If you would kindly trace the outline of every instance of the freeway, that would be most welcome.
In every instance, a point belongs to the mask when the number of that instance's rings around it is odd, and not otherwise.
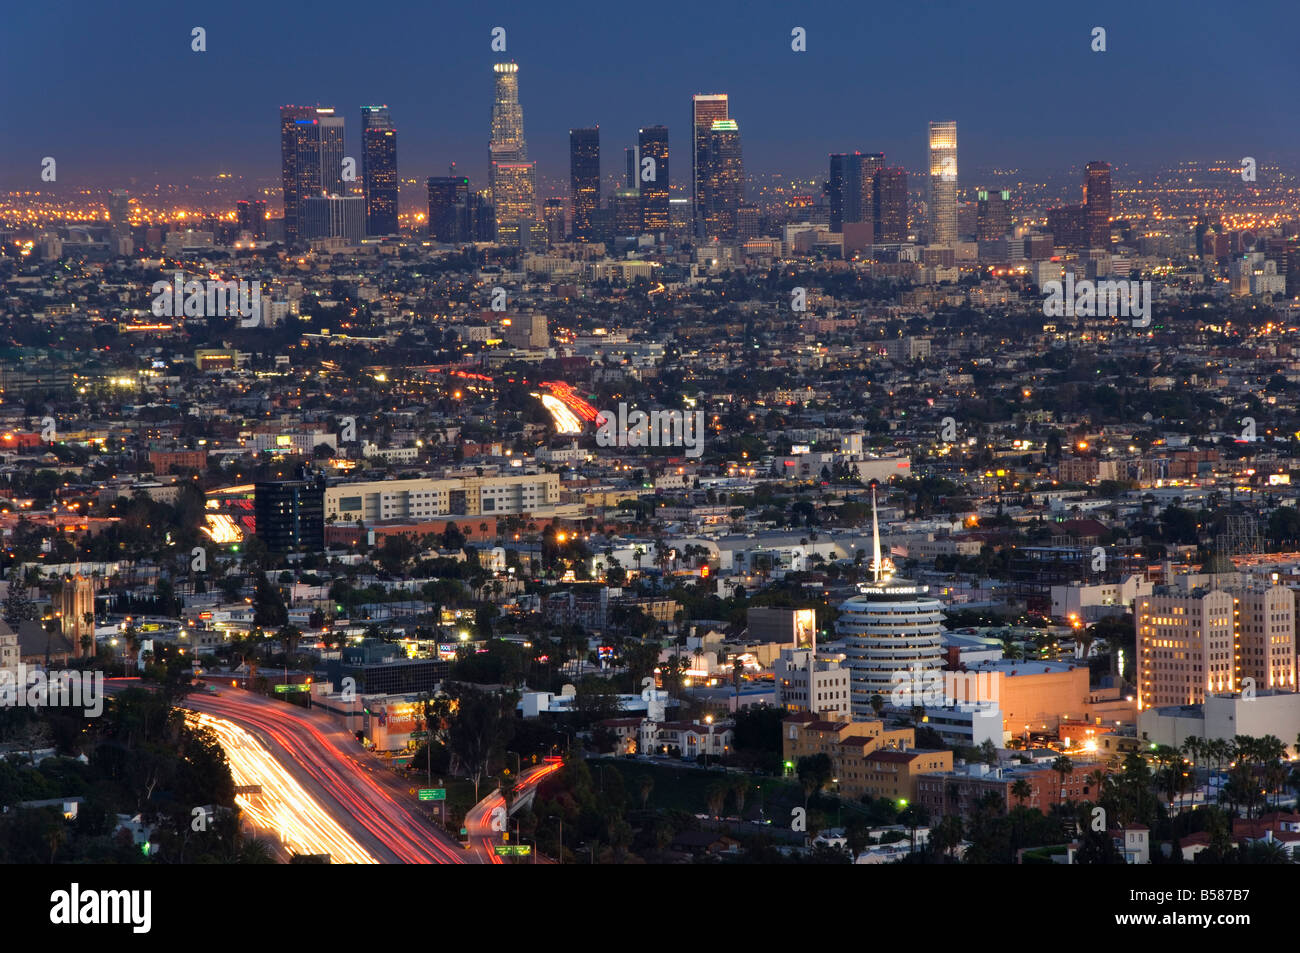
[[[327,715],[230,688],[218,696],[195,692],[185,698],[184,707],[234,723],[258,739],[299,784],[362,849],[382,863],[450,863],[485,862],[430,825],[417,811],[407,789],[379,758],[360,748],[354,738]]]
[[[505,862],[494,852],[501,830],[493,826],[493,813],[498,809],[505,810],[505,799],[498,789],[484,798],[468,812],[465,821],[475,856],[483,858],[481,862],[500,864]],[[550,763],[532,768],[522,774],[516,788],[516,796],[523,794],[553,772],[562,767],[561,763]]]
[[[208,729],[216,735],[226,754],[236,785],[245,788],[258,787],[261,793],[239,793],[235,801],[243,811],[245,819],[258,830],[273,833],[288,850],[305,855],[329,854],[332,863],[372,864],[376,862],[273,757],[261,743],[248,732],[231,722],[203,713],[192,712],[187,715],[189,723]]]

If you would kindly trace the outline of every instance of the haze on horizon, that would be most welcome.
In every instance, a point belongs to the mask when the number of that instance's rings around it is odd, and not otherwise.
[[[604,172],[615,173],[639,126],[664,123],[679,160],[671,166],[674,186],[689,181],[686,140],[691,93],[728,92],[741,130],[747,172],[823,173],[827,152],[879,151],[913,170],[923,168],[928,120],[957,120],[961,169],[1016,167],[1067,172],[1096,157],[1120,164],[1171,164],[1182,158],[1247,155],[1293,164],[1300,150],[1293,96],[1300,74],[1293,47],[1300,8],[1277,0],[1233,8],[1200,0],[1142,5],[1104,0],[1075,11],[1012,0],[993,12],[946,1],[907,6],[792,9],[773,0],[693,6],[663,4],[628,21],[610,17],[608,5],[579,0],[563,8],[487,12],[427,5],[359,6],[327,0],[305,7],[270,7],[241,0],[200,10],[181,10],[162,0],[141,0],[129,12],[75,0],[12,8],[0,58],[6,109],[0,110],[0,189],[40,189],[40,158],[53,155],[59,162],[59,186],[103,187],[117,180],[182,182],[223,172],[273,182],[279,170],[278,105],[285,103],[334,105],[347,119],[347,152],[358,155],[360,105],[387,102],[399,131],[398,168],[404,179],[443,174],[451,161],[479,187],[484,184],[494,61],[511,58],[520,64],[520,95],[530,152],[543,179],[567,179],[569,128],[599,123]],[[808,52],[790,50],[792,27],[806,28]],[[207,30],[207,52],[190,50],[191,27]],[[489,49],[494,26],[507,29],[506,54]],[[1106,53],[1089,48],[1094,25],[1107,29]]]

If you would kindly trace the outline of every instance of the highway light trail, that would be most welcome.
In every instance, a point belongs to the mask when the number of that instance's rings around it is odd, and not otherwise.
[[[261,828],[275,831],[281,840],[298,854],[329,854],[332,863],[374,864],[379,863],[338,825],[315,800],[285,770],[258,740],[242,728],[228,721],[203,713],[188,713],[188,721],[213,731],[224,750],[237,786],[260,785],[262,793],[258,795],[236,795],[236,802],[252,822]]]
[[[540,385],[547,389],[577,416],[583,420],[593,423],[597,418],[598,412],[596,408],[577,394],[567,382],[561,381],[543,381]]]
[[[318,729],[312,720],[294,713],[292,707],[251,696],[232,696],[216,697],[197,695],[187,700],[187,706],[214,712],[262,733],[279,747],[346,813],[348,821],[356,824],[391,852],[399,863],[465,863],[463,852],[457,847],[444,841],[410,808],[399,801],[372,776],[372,771],[354,756],[343,750]]]
[[[221,544],[239,543],[243,538],[243,533],[240,529],[228,515],[220,513],[210,513],[205,516],[208,525],[199,530],[209,536],[214,543]]]
[[[497,832],[492,830],[491,820],[493,812],[499,808],[505,809],[505,799],[499,792],[485,798],[471,811],[466,820],[466,825],[472,836],[478,836],[481,849],[485,852],[491,864],[505,864],[501,857],[496,853],[494,841]],[[526,793],[529,788],[536,785],[563,766],[558,762],[531,769],[519,778],[516,788],[516,796]]]
[[[540,399],[553,418],[557,433],[563,435],[577,435],[582,433],[583,429],[581,421],[560,399],[550,394],[541,394]]]

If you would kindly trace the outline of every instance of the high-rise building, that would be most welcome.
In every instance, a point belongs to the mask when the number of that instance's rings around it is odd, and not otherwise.
[[[555,244],[563,242],[565,237],[565,203],[563,199],[557,198],[550,198],[545,200],[543,207],[543,221],[546,228],[548,244]]]
[[[955,121],[936,121],[929,124],[929,146],[930,158],[929,181],[929,244],[955,245],[958,238],[957,184],[958,180],[957,149],[957,126]]]
[[[908,198],[906,169],[899,167],[887,167],[879,170],[873,178],[873,221],[875,241],[879,243],[906,243],[908,236]]]
[[[669,207],[669,154],[668,127],[661,125],[640,128],[638,136],[638,160],[639,164],[638,187],[641,193],[643,212],[643,230],[654,233],[667,232],[670,226]]]
[[[316,107],[309,122],[298,122],[299,176],[299,193],[301,197],[316,194],[347,195],[349,190],[343,179],[343,163],[345,156],[345,120],[333,108]]]
[[[977,237],[979,241],[993,241],[1001,238],[1011,231],[1010,196],[1009,190],[992,190],[982,189],[977,192]]]
[[[271,552],[284,552],[300,549],[311,552],[318,552],[324,549],[324,507],[325,485],[323,477],[308,479],[258,482],[254,484],[254,505],[255,533]]]
[[[309,196],[332,195],[347,195],[347,190],[343,180],[344,138],[344,119],[331,108],[281,106],[282,144],[282,171],[284,178],[286,240],[292,242],[299,239],[299,221],[302,200]]]
[[[299,236],[302,240],[330,237],[343,238],[354,244],[359,244],[366,234],[365,200],[362,195],[307,195],[300,201]]]
[[[715,120],[711,125],[703,162],[705,186],[705,229],[708,236],[727,240],[736,238],[738,224],[737,217],[745,196],[745,186],[740,135],[737,123],[733,120]]]
[[[286,240],[291,243],[297,240],[298,192],[298,176],[297,167],[299,135],[297,127],[298,122],[308,122],[314,114],[314,108],[286,105],[279,108],[281,130],[282,170],[282,183]]]
[[[1072,249],[1081,249],[1088,246],[1088,210],[1086,206],[1072,205],[1047,209],[1047,229],[1052,233],[1054,245],[1059,248]]]
[[[518,64],[512,62],[494,64],[494,102],[491,121],[490,159],[495,161],[520,162],[527,160],[527,150],[523,123],[522,108],[519,101]]]
[[[492,166],[492,198],[495,215],[495,241],[499,244],[529,248],[535,237],[534,231],[538,225],[535,197],[536,191],[535,162],[494,162]]]
[[[694,226],[697,236],[703,234],[705,215],[705,191],[704,161],[708,149],[712,126],[715,121],[729,119],[729,105],[728,94],[697,94],[692,97],[692,157],[692,199]]]
[[[512,62],[494,64],[495,92],[489,149],[490,171],[489,187],[495,212],[496,241],[501,244],[527,247],[531,240],[544,239],[544,229],[537,220],[535,164],[528,161],[522,114],[518,93],[518,65]]]
[[[266,237],[266,214],[267,204],[265,200],[246,200],[237,200],[236,207],[236,217],[237,227],[240,232],[247,232],[256,239],[262,239]]]
[[[110,230],[114,236],[130,236],[129,211],[129,194],[126,190],[114,189],[109,193],[108,206]]]
[[[587,243],[594,240],[593,216],[600,205],[601,188],[600,183],[600,161],[599,126],[591,128],[574,129],[570,131],[570,154],[571,197],[574,238]]]
[[[1084,205],[1086,209],[1088,245],[1093,248],[1110,248],[1110,221],[1112,212],[1111,171],[1108,163],[1101,161],[1091,161],[1086,164],[1084,188]]]
[[[474,240],[472,225],[472,207],[468,177],[450,175],[445,177],[431,177],[427,179],[428,209],[428,234],[438,242],[461,243]]]
[[[830,231],[841,232],[845,223],[875,222],[874,201],[875,176],[884,167],[885,157],[883,153],[864,154],[856,152],[830,155],[830,176],[828,190]]]
[[[1137,630],[1138,708],[1202,704],[1207,694],[1240,691],[1245,678],[1254,679],[1254,688],[1294,691],[1296,670],[1294,594],[1286,587],[1251,584],[1195,585],[1201,579],[1179,576],[1177,585],[1156,587],[1150,596],[1140,596],[1133,602]]]
[[[840,153],[829,155],[829,174],[827,188],[827,195],[829,206],[829,215],[830,231],[840,233],[847,214],[853,215],[852,191],[850,187],[851,172],[850,165],[851,154]]]
[[[368,235],[393,235],[398,233],[398,182],[396,158],[396,133],[387,106],[366,106],[362,108],[363,168],[363,186],[366,209],[366,229]]]
[[[472,230],[472,241],[477,242],[491,242],[495,240],[496,224],[490,189],[483,189],[475,192],[470,196],[469,202],[471,210],[470,219]]]
[[[637,156],[637,151],[635,147],[625,147],[624,152],[624,163],[625,167],[624,182],[624,188],[629,189],[638,189]]]
[[[642,231],[643,217],[641,194],[638,189],[617,189],[611,200],[613,233],[614,237],[626,237],[639,235]]]

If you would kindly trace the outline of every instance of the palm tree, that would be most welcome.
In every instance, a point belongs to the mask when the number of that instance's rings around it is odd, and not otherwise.
[[[1024,778],[1020,778],[1015,781],[1011,787],[1011,793],[1016,798],[1018,805],[1023,807],[1026,800],[1031,796],[1032,788]]]
[[[1099,803],[1103,795],[1108,775],[1105,769],[1100,767],[1087,774],[1086,779],[1090,786],[1095,789],[1094,803]]]
[[[1052,762],[1052,770],[1056,772],[1060,777],[1060,786],[1058,790],[1058,807],[1060,807],[1064,796],[1064,786],[1065,778],[1073,769],[1073,762],[1068,756],[1060,755]]]

